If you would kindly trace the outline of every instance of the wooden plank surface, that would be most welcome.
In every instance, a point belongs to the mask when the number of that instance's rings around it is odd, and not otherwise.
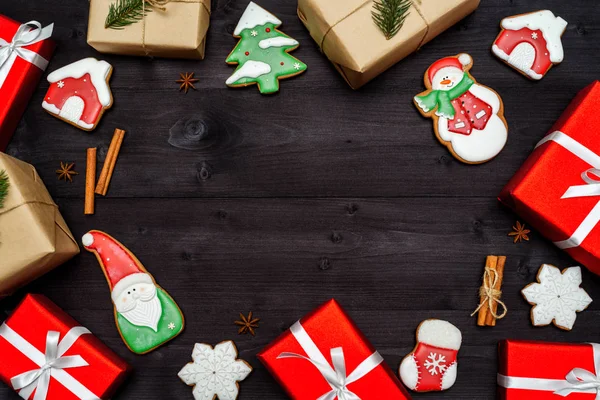
[[[27,8],[20,2],[3,2],[0,13],[19,21],[54,22],[58,49],[48,71],[89,55],[105,59],[116,67],[111,83],[116,103],[93,134],[84,133],[47,115],[39,105],[49,84],[42,80],[7,152],[36,166],[76,238],[93,228],[106,231],[126,244],[182,306],[188,325],[182,336],[147,356],[132,355],[121,341],[114,325],[108,288],[95,259],[86,252],[1,303],[0,313],[7,314],[28,291],[46,294],[132,364],[136,372],[115,399],[192,399],[191,391],[175,375],[191,358],[193,343],[235,339],[241,354],[256,370],[241,385],[240,400],[287,398],[254,355],[304,314],[331,297],[337,298],[394,370],[414,345],[414,331],[421,320],[434,317],[450,320],[464,332],[456,387],[443,394],[415,395],[414,398],[485,399],[495,398],[496,343],[504,337],[577,342],[598,341],[594,328],[600,320],[600,310],[595,302],[579,316],[573,332],[531,327],[528,306],[518,291],[533,280],[542,262],[567,268],[575,262],[534,231],[531,242],[514,245],[507,235],[517,217],[497,203],[497,194],[578,91],[600,76],[599,25],[596,0],[542,1],[483,0],[478,11],[359,91],[351,91],[324,57],[296,16],[294,0],[263,0],[259,3],[283,19],[283,30],[302,44],[293,54],[309,65],[306,75],[282,82],[280,94],[265,98],[254,88],[232,90],[223,84],[234,69],[223,62],[237,41],[230,35],[247,3],[240,0],[214,0],[205,61],[149,59],[98,54],[86,44],[87,0],[27,0]],[[496,160],[476,168],[458,163],[434,137],[430,121],[420,117],[410,100],[423,89],[422,74],[433,60],[465,51],[474,56],[473,76],[503,95],[510,130],[508,145]],[[571,22],[564,36],[566,61],[540,82],[529,82],[494,58],[489,51],[502,17],[547,7]],[[102,164],[115,126],[128,131],[107,198],[97,198],[95,217],[83,216],[85,148],[97,146]],[[510,314],[494,328],[478,328],[469,316],[477,304],[481,275],[487,254],[507,255],[504,295]],[[178,120],[198,116],[215,120],[207,141],[176,137],[187,149],[169,145],[169,130]],[[240,312],[253,311],[262,322],[256,337],[237,335],[233,322]],[[54,171],[61,161],[76,162],[79,175],[72,184],[57,181]],[[194,71],[199,79],[197,92],[178,93],[178,73]],[[593,299],[600,298],[600,279],[584,270],[584,287]],[[2,384],[0,399],[15,400],[20,398]]]

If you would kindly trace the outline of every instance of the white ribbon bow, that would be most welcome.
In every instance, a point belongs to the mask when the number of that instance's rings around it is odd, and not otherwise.
[[[600,156],[564,133],[559,131],[555,131],[540,141],[536,146],[536,148],[549,141],[555,142],[591,166],[591,168],[583,172],[581,176],[586,185],[577,185],[569,187],[561,199],[600,196]],[[594,207],[575,231],[570,238],[553,243],[561,249],[578,248],[600,221],[600,200]],[[594,175],[597,179],[593,178]]]
[[[23,47],[35,44],[51,37],[53,30],[53,23],[42,29],[41,23],[34,21],[30,21],[20,26],[10,42],[0,37],[0,89],[2,86],[17,57],[19,57],[33,64],[42,70],[45,70],[49,62],[48,60],[36,53]]]
[[[530,378],[506,376],[501,374],[497,375],[497,382],[499,386],[509,389],[520,389],[538,391],[550,391],[559,396],[566,397],[573,393],[596,394],[596,400],[600,400],[600,374],[600,356],[600,344],[590,343],[593,350],[594,363],[596,374],[581,368],[575,368],[568,373],[564,380],[556,379]]]
[[[344,353],[341,347],[331,349],[330,352],[333,364],[333,369],[325,358],[312,339],[303,327],[300,322],[297,322],[289,329],[308,356],[306,357],[298,354],[285,352],[280,354],[277,359],[291,358],[302,359],[310,362],[316,367],[331,387],[331,391],[321,396],[316,400],[334,400],[337,398],[340,400],[361,400],[359,396],[354,393],[347,388],[348,385],[361,379],[384,361],[379,353],[375,352],[361,363],[350,375],[346,375],[346,367]]]
[[[88,329],[80,326],[72,328],[60,341],[60,333],[55,331],[48,331],[46,341],[46,350],[45,355],[5,323],[0,326],[0,336],[40,367],[20,374],[11,378],[11,384],[23,399],[27,400],[35,390],[34,400],[47,400],[50,378],[53,377],[81,400],[100,400],[97,396],[69,374],[63,369],[83,367],[90,365],[79,355],[63,356],[83,334],[92,334]]]

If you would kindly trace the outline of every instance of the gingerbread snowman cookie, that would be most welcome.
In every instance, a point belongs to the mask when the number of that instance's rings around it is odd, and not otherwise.
[[[184,330],[184,319],[183,314],[174,300],[164,289],[159,286],[137,258],[123,245],[106,233],[94,230],[89,232],[82,237],[82,242],[86,250],[95,254],[105,275],[111,290],[111,296],[114,306],[115,321],[120,334],[127,347],[133,352],[139,354],[147,353],[178,336]]]
[[[508,129],[504,114],[504,107],[501,97],[493,90],[478,83],[469,72],[473,64],[471,56],[465,53],[441,59],[432,64],[424,75],[424,80],[427,90],[414,97],[414,103],[422,115],[433,119],[434,130],[439,141],[446,146],[449,150],[459,161],[469,164],[479,164],[489,161],[501,152],[507,141]]]
[[[105,110],[112,107],[113,99],[109,84],[109,80],[113,69],[111,65],[105,61],[100,61],[94,58],[86,58],[61,68],[49,74],[47,78],[50,86],[45,96],[42,106],[49,113],[64,121],[85,131],[91,131],[95,129]]]
[[[457,357],[462,341],[462,335],[459,329],[447,321],[435,319],[430,319],[422,322],[417,329],[416,337],[417,343],[415,349],[404,358],[400,366],[399,373],[402,382],[410,389],[417,392],[442,391],[448,389],[454,385],[457,377]]]

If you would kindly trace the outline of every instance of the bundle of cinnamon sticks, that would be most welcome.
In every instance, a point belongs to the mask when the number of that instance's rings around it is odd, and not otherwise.
[[[485,271],[483,277],[483,282],[480,288],[480,304],[476,311],[478,313],[477,326],[495,326],[497,319],[504,318],[507,312],[506,306],[500,299],[502,294],[501,289],[504,273],[504,269],[506,260],[506,256],[499,256],[489,255],[486,260]],[[504,310],[499,314],[498,310],[499,306]]]

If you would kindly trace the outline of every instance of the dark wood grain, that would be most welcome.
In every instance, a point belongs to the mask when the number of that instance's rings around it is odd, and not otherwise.
[[[149,59],[98,54],[85,43],[88,2],[84,0],[27,0],[27,8],[20,2],[2,2],[0,13],[21,21],[54,22],[58,49],[48,71],[89,55],[104,58],[116,67],[111,83],[116,103],[93,134],[84,133],[47,115],[39,105],[49,84],[41,82],[7,152],[36,166],[76,237],[91,229],[105,230],[127,245],[180,304],[187,318],[187,329],[180,338],[144,357],[128,353],[114,326],[108,288],[94,257],[86,252],[1,303],[0,311],[7,314],[28,291],[46,294],[132,364],[137,371],[115,399],[192,399],[191,391],[175,375],[190,360],[193,343],[235,339],[241,354],[256,370],[241,385],[240,400],[287,398],[254,355],[304,314],[332,296],[339,300],[394,370],[414,345],[414,330],[421,320],[433,317],[448,319],[462,329],[464,342],[460,355],[459,378],[454,388],[443,394],[418,395],[414,398],[485,399],[495,398],[496,343],[504,337],[577,342],[598,341],[594,327],[600,322],[600,309],[594,303],[580,315],[572,333],[551,327],[534,329],[529,322],[529,306],[519,294],[544,262],[567,268],[575,262],[534,231],[531,242],[514,245],[507,235],[516,217],[497,203],[497,194],[578,91],[600,76],[599,22],[595,0],[483,0],[478,11],[359,91],[351,91],[320,52],[296,16],[294,0],[261,0],[261,4],[284,20],[283,31],[302,42],[295,55],[310,66],[305,75],[282,82],[280,94],[265,98],[254,88],[231,90],[223,84],[234,69],[223,62],[236,42],[231,34],[247,2],[240,0],[214,0],[206,61]],[[421,117],[411,103],[412,96],[423,90],[422,74],[432,61],[465,51],[474,56],[473,76],[503,95],[510,130],[507,148],[491,163],[475,167],[459,164],[435,139],[430,121]],[[530,82],[494,58],[488,51],[502,17],[547,7],[571,22],[564,36],[566,61],[540,82]],[[84,172],[86,147],[98,147],[101,164],[116,126],[128,131],[107,197],[97,197],[95,217],[83,216],[84,180],[80,174],[72,184],[57,181],[54,172],[60,161],[76,162],[80,173]],[[510,314],[494,328],[478,328],[469,316],[477,304],[481,275],[487,254],[507,255],[504,295]],[[200,116],[213,118],[207,139],[196,147],[190,138],[170,145],[170,130],[178,120]],[[262,322],[256,337],[237,336],[234,321],[240,312],[253,311]],[[196,72],[198,91],[181,94],[175,81],[181,72]],[[600,298],[600,279],[585,271],[583,286],[593,299]],[[10,400],[20,398],[4,386],[0,386],[0,398]]]

